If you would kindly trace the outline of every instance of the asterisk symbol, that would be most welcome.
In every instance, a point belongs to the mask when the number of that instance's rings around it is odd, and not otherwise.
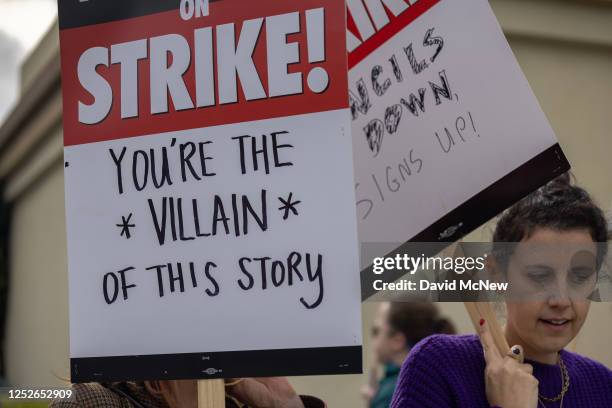
[[[298,215],[298,210],[294,207],[301,203],[301,201],[292,201],[292,199],[293,193],[289,193],[289,195],[287,199],[286,200],[280,197],[278,197],[279,201],[284,205],[278,208],[280,211],[284,211],[283,219],[286,220],[289,216],[289,211],[291,211],[294,215]]]
[[[129,223],[131,219],[133,214],[131,212],[127,218],[123,216],[121,217],[122,219],[122,223],[118,224],[116,224],[116,226],[122,228],[120,236],[124,236],[124,234],[127,239],[131,239],[130,228],[135,228],[135,224],[131,224]]]

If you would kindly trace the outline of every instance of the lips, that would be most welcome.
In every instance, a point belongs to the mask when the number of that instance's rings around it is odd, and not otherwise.
[[[559,319],[561,318],[545,319],[543,318],[538,320],[545,325],[547,327],[553,330],[562,330],[567,327],[568,327],[571,320],[569,319]]]
[[[548,324],[551,324],[557,326],[561,326],[569,322],[569,320],[567,319],[539,319],[542,321]]]

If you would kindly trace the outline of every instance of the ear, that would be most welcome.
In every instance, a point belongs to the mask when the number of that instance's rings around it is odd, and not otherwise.
[[[405,335],[399,332],[395,332],[390,338],[395,350],[399,350],[408,349],[408,342]]]

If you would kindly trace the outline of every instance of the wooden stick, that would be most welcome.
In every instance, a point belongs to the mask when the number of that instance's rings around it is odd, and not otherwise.
[[[216,379],[212,380],[197,380],[198,398],[198,408],[225,408],[225,388],[223,379]]]
[[[502,328],[497,319],[491,303],[487,302],[463,302],[466,308],[476,330],[478,332],[480,325],[480,319],[485,319],[488,325],[494,341],[501,355],[504,356],[508,353],[509,349],[508,343],[504,335]]]
[[[510,349],[502,328],[497,319],[496,315],[490,302],[463,302],[471,319],[476,332],[479,332],[480,320],[483,319],[487,322],[494,341],[501,355],[504,356],[508,353]],[[454,256],[465,256],[465,252],[462,243],[458,242],[454,249]]]

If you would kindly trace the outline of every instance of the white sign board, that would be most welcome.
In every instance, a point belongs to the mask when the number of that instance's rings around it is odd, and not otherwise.
[[[361,331],[356,221],[346,59],[345,8],[343,0],[290,2],[263,0],[254,8],[251,1],[216,0],[206,9],[185,10],[179,1],[124,0],[120,2],[59,2],[64,109],[65,171],[70,296],[70,347],[72,382],[354,373],[361,372]]]
[[[551,128],[519,67],[487,1],[483,0],[370,0],[348,0],[349,83],[351,100],[359,236],[361,243],[390,243],[455,241],[524,196],[569,168]],[[361,267],[367,267],[372,260],[364,256]]]

